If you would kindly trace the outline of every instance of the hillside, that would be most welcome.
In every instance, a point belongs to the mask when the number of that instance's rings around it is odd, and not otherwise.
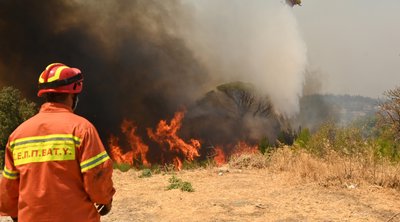
[[[314,129],[318,128],[322,123],[326,123],[328,121],[333,121],[338,124],[344,126],[362,118],[369,118],[374,116],[378,109],[379,100],[367,97],[359,96],[325,94],[327,95],[316,94],[303,96],[300,100],[300,112],[295,118],[295,122],[299,124],[303,127]]]

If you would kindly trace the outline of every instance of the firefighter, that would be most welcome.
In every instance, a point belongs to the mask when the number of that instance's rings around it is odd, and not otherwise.
[[[78,102],[78,94],[82,91],[83,83],[83,76],[78,68],[72,68],[60,63],[52,63],[40,74],[38,97],[45,97],[46,101],[41,107],[39,113],[23,123],[10,135],[6,148],[5,166],[0,184],[0,216],[10,216],[14,221],[27,222],[39,222],[43,221],[60,222],[100,222],[100,216],[107,214],[111,209],[112,198],[115,192],[112,180],[112,163],[103,145],[95,128],[88,120],[75,114],[74,111]]]

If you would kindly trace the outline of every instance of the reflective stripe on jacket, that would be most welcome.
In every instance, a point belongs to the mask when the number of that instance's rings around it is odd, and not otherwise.
[[[56,103],[44,103],[41,108],[39,113],[19,126],[10,136],[6,149],[5,167],[3,173],[3,177],[0,182],[0,215],[18,217],[20,222],[35,221],[70,222],[70,221],[97,222],[101,220],[93,203],[106,204],[110,202],[115,191],[111,178],[112,174],[112,163],[104,148],[96,130],[92,124],[85,119],[73,113],[69,107]]]

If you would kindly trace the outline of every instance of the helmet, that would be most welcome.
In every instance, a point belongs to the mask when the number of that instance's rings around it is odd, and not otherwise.
[[[81,93],[83,86],[83,76],[80,70],[76,68],[72,68],[65,65],[61,63],[52,63],[46,67],[46,68],[41,74],[39,78],[39,90],[37,95],[40,97],[46,93]]]

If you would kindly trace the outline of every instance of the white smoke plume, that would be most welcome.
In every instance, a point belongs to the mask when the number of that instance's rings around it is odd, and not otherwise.
[[[193,14],[185,15],[190,17],[190,23],[186,19],[179,32],[184,38],[188,47],[192,49],[195,55],[208,70],[213,79],[212,83],[224,83],[228,81],[242,81],[254,84],[258,91],[269,96],[277,112],[290,117],[299,110],[299,98],[302,93],[304,74],[307,62],[306,47],[298,28],[297,22],[290,7],[283,2],[278,0],[273,1],[257,0],[246,1],[240,0],[184,0],[182,4],[186,5]]]

